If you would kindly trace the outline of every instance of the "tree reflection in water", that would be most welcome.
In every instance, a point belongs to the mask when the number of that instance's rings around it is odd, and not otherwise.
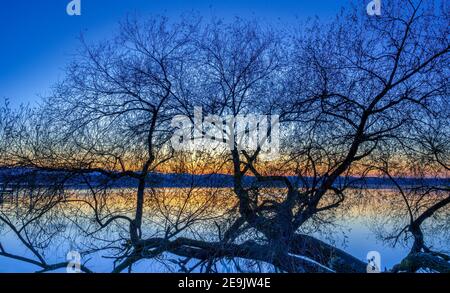
[[[27,252],[19,255],[8,255],[20,262],[27,262],[34,265],[29,267],[30,272],[37,266],[41,268],[36,271],[65,270],[67,263],[64,258],[67,251],[74,250],[80,252],[84,261],[82,270],[89,273],[94,267],[100,272],[107,272],[129,255],[131,247],[127,223],[119,220],[110,225],[106,225],[109,219],[116,217],[132,217],[135,203],[132,189],[74,190],[59,191],[43,189],[21,191],[0,205],[1,225],[1,236],[11,239],[7,243],[14,243],[10,247],[4,246],[5,251],[23,251],[18,248],[26,248]],[[232,196],[232,190],[225,188],[163,188],[159,189],[147,189],[143,221],[143,238],[170,239],[181,237],[212,243],[219,242],[224,237],[221,231],[225,231],[238,216],[236,209],[237,200]],[[319,236],[329,242],[334,243],[340,240],[337,231],[342,230],[343,235],[350,232],[346,230],[356,222],[364,225],[387,246],[400,246],[411,247],[412,242],[409,236],[398,234],[408,224],[409,216],[402,197],[393,189],[355,189],[349,191],[347,203],[337,209],[332,210],[305,226],[302,232]],[[214,263],[210,264],[206,261],[177,255],[173,253],[167,253],[146,257],[140,263],[135,265],[137,271],[157,272],[162,271],[176,272],[203,271],[209,270],[221,272],[268,272],[278,270],[268,262],[228,257],[214,259]],[[446,208],[442,210],[423,226],[425,239],[446,253],[449,249],[448,216],[450,209]],[[249,240],[264,243],[264,236],[249,227],[240,237],[241,244]],[[422,201],[421,211],[436,199],[409,198]],[[279,193],[278,189],[264,190],[268,197]],[[442,194],[436,193],[428,197],[442,197]]]

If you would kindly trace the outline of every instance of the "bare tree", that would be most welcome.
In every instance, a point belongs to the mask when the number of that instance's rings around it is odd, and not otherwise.
[[[407,256],[397,265],[393,267],[394,272],[402,271],[415,272],[421,269],[427,269],[440,272],[449,272],[449,256],[441,251],[437,251],[427,244],[424,230],[431,230],[426,234],[439,233],[438,228],[430,229],[426,224],[432,218],[443,226],[439,229],[448,229],[448,224],[445,220],[448,216],[450,198],[448,177],[449,163],[448,159],[449,154],[446,142],[448,138],[448,127],[444,127],[448,120],[448,101],[443,101],[438,111],[432,113],[434,119],[419,120],[410,125],[410,130],[404,135],[411,143],[400,146],[400,151],[404,156],[399,163],[399,156],[393,154],[396,152],[385,153],[376,159],[378,164],[373,167],[380,170],[382,174],[394,184],[403,202],[403,206],[399,208],[403,213],[394,219],[401,225],[394,231],[382,237],[396,245],[402,237],[406,240],[412,239],[411,247]],[[400,179],[411,175],[417,181],[411,186],[403,186]],[[406,225],[403,224],[402,218],[406,218]],[[402,166],[406,160],[408,165]]]
[[[130,270],[138,261],[158,258],[167,253],[183,258],[175,261],[182,271],[191,271],[199,267],[208,272],[217,271],[216,264],[223,259],[245,259],[268,264],[276,270],[290,272],[364,272],[367,266],[364,262],[304,232],[311,223],[320,223],[324,216],[346,201],[348,189],[372,174],[385,174],[396,184],[389,164],[380,166],[387,156],[399,157],[418,152],[441,168],[430,171],[435,175],[448,168],[448,54],[449,16],[447,10],[419,1],[398,1],[384,4],[383,16],[372,18],[355,10],[343,12],[328,24],[314,21],[294,33],[239,19],[229,23],[214,19],[207,24],[195,18],[173,23],[164,18],[153,18],[146,22],[128,19],[124,22],[116,39],[91,46],[82,38],[83,49],[68,68],[66,78],[56,86],[54,94],[32,115],[17,115],[13,120],[0,117],[0,136],[9,138],[13,147],[0,143],[2,164],[36,170],[37,176],[44,171],[62,176],[58,183],[65,188],[71,181],[85,187],[87,196],[64,198],[64,204],[71,204],[80,221],[91,218],[96,225],[83,230],[86,236],[96,235],[106,245],[91,250],[114,250],[115,272]],[[170,143],[173,132],[171,120],[180,113],[194,121],[193,107],[201,107],[206,114],[235,118],[252,114],[278,115],[283,136],[279,160],[264,161],[263,148],[276,125],[269,125],[266,136],[255,150],[242,148],[232,126],[224,131],[221,143],[227,147],[205,152],[175,152]],[[173,193],[153,187],[149,182],[159,170],[174,170],[189,173],[211,173],[230,172],[234,197],[228,201],[217,200],[220,189],[214,186],[203,195],[201,183],[193,180],[186,190],[180,191],[180,203],[173,204]],[[411,215],[408,230],[416,240],[409,258],[422,253],[433,254],[421,239],[421,223],[447,204],[448,198],[442,199],[413,214],[403,187],[398,188]],[[213,238],[198,234],[199,224],[213,221],[216,230]],[[115,194],[114,187],[122,184],[131,187],[135,194],[131,203],[126,194]],[[120,236],[110,238],[103,232],[118,228]],[[434,186],[434,190],[448,194],[448,187]],[[89,214],[80,213],[79,203],[89,209]],[[124,210],[114,205],[113,201],[124,202]],[[213,209],[222,204],[227,207],[218,212]],[[5,109],[0,115],[14,118]],[[160,220],[145,217],[148,212]]]

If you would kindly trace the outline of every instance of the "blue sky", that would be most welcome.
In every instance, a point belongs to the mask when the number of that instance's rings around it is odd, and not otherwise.
[[[117,23],[128,13],[135,13],[139,15],[158,14],[165,14],[172,18],[176,17],[183,13],[194,11],[206,16],[215,16],[230,18],[235,16],[248,17],[255,17],[270,21],[294,22],[298,19],[305,19],[316,15],[326,19],[338,12],[341,6],[348,4],[348,0],[164,0],[81,0],[82,8],[82,16],[67,16],[66,7],[70,0],[31,0],[25,1],[7,0],[0,3],[0,100],[7,97],[15,107],[21,103],[34,103],[39,100],[37,96],[48,94],[52,84],[62,77],[62,69],[69,60],[79,45],[78,37],[82,31],[87,39],[92,41],[108,37],[117,27]]]

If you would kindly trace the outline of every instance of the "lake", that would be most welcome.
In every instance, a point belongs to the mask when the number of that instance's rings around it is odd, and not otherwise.
[[[82,262],[95,272],[107,272],[112,270],[114,254],[122,250],[128,236],[128,223],[121,221],[114,222],[105,229],[99,231],[94,216],[93,207],[97,210],[100,220],[106,220],[108,216],[121,215],[133,215],[135,202],[134,191],[130,189],[95,190],[95,198],[89,190],[81,190],[70,190],[60,193],[42,190],[22,192],[0,204],[0,214],[18,227],[26,226],[21,232],[45,258],[49,263],[64,261],[68,251],[80,251],[83,256]],[[378,251],[381,256],[381,268],[390,268],[401,260],[409,251],[410,240],[401,238],[394,248],[392,241],[383,238],[397,233],[408,222],[407,213],[402,199],[395,191],[388,189],[354,189],[347,191],[347,199],[340,207],[309,222],[299,232],[310,234],[340,248],[365,262],[368,251]],[[143,226],[142,234],[146,237],[160,237],[169,231],[176,232],[176,237],[185,236],[202,240],[217,241],[218,227],[226,227],[236,216],[236,199],[231,190],[227,188],[160,188],[146,190]],[[434,249],[449,253],[450,248],[450,238],[445,225],[449,225],[448,208],[426,222],[424,226],[425,239]],[[177,272],[179,268],[175,263],[178,257],[166,253],[154,259],[142,261],[133,266],[133,272]],[[5,223],[0,221],[0,242],[6,251],[20,256],[33,257],[32,253],[18,238]],[[0,273],[33,272],[40,269],[34,265],[0,256]],[[246,271],[271,271],[270,266],[243,260],[239,260]],[[217,264],[221,272],[233,272],[235,264],[229,260],[225,260]],[[241,237],[242,241],[249,238],[257,240],[261,235],[250,231]],[[276,198],[281,192],[276,189],[266,190],[266,195]],[[56,272],[65,272],[64,268]]]

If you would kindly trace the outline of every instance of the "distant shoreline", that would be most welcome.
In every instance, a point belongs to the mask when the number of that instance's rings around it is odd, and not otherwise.
[[[33,186],[48,187],[58,185],[65,188],[82,189],[89,187],[83,180],[89,180],[89,183],[96,186],[106,186],[112,188],[136,188],[138,183],[136,179],[129,177],[124,177],[119,179],[113,180],[98,172],[87,173],[83,175],[60,171],[43,171],[35,169],[21,168],[0,168],[0,190],[2,186],[23,187],[29,187]],[[233,176],[224,174],[211,174],[199,175],[182,173],[178,174],[152,173],[148,175],[147,188],[187,188],[191,187],[216,188],[233,188]],[[336,181],[335,186],[346,186],[356,189],[392,189],[396,187],[390,179],[377,177],[358,177],[339,177]],[[408,178],[395,178],[399,185],[406,187],[435,186],[450,186],[450,178]],[[245,176],[243,179],[245,186],[251,186],[279,188],[285,187],[282,182],[263,183],[259,183],[255,177],[249,176]],[[294,176],[288,176],[289,180],[298,188],[302,188],[313,183],[313,178],[307,177],[301,179]]]

